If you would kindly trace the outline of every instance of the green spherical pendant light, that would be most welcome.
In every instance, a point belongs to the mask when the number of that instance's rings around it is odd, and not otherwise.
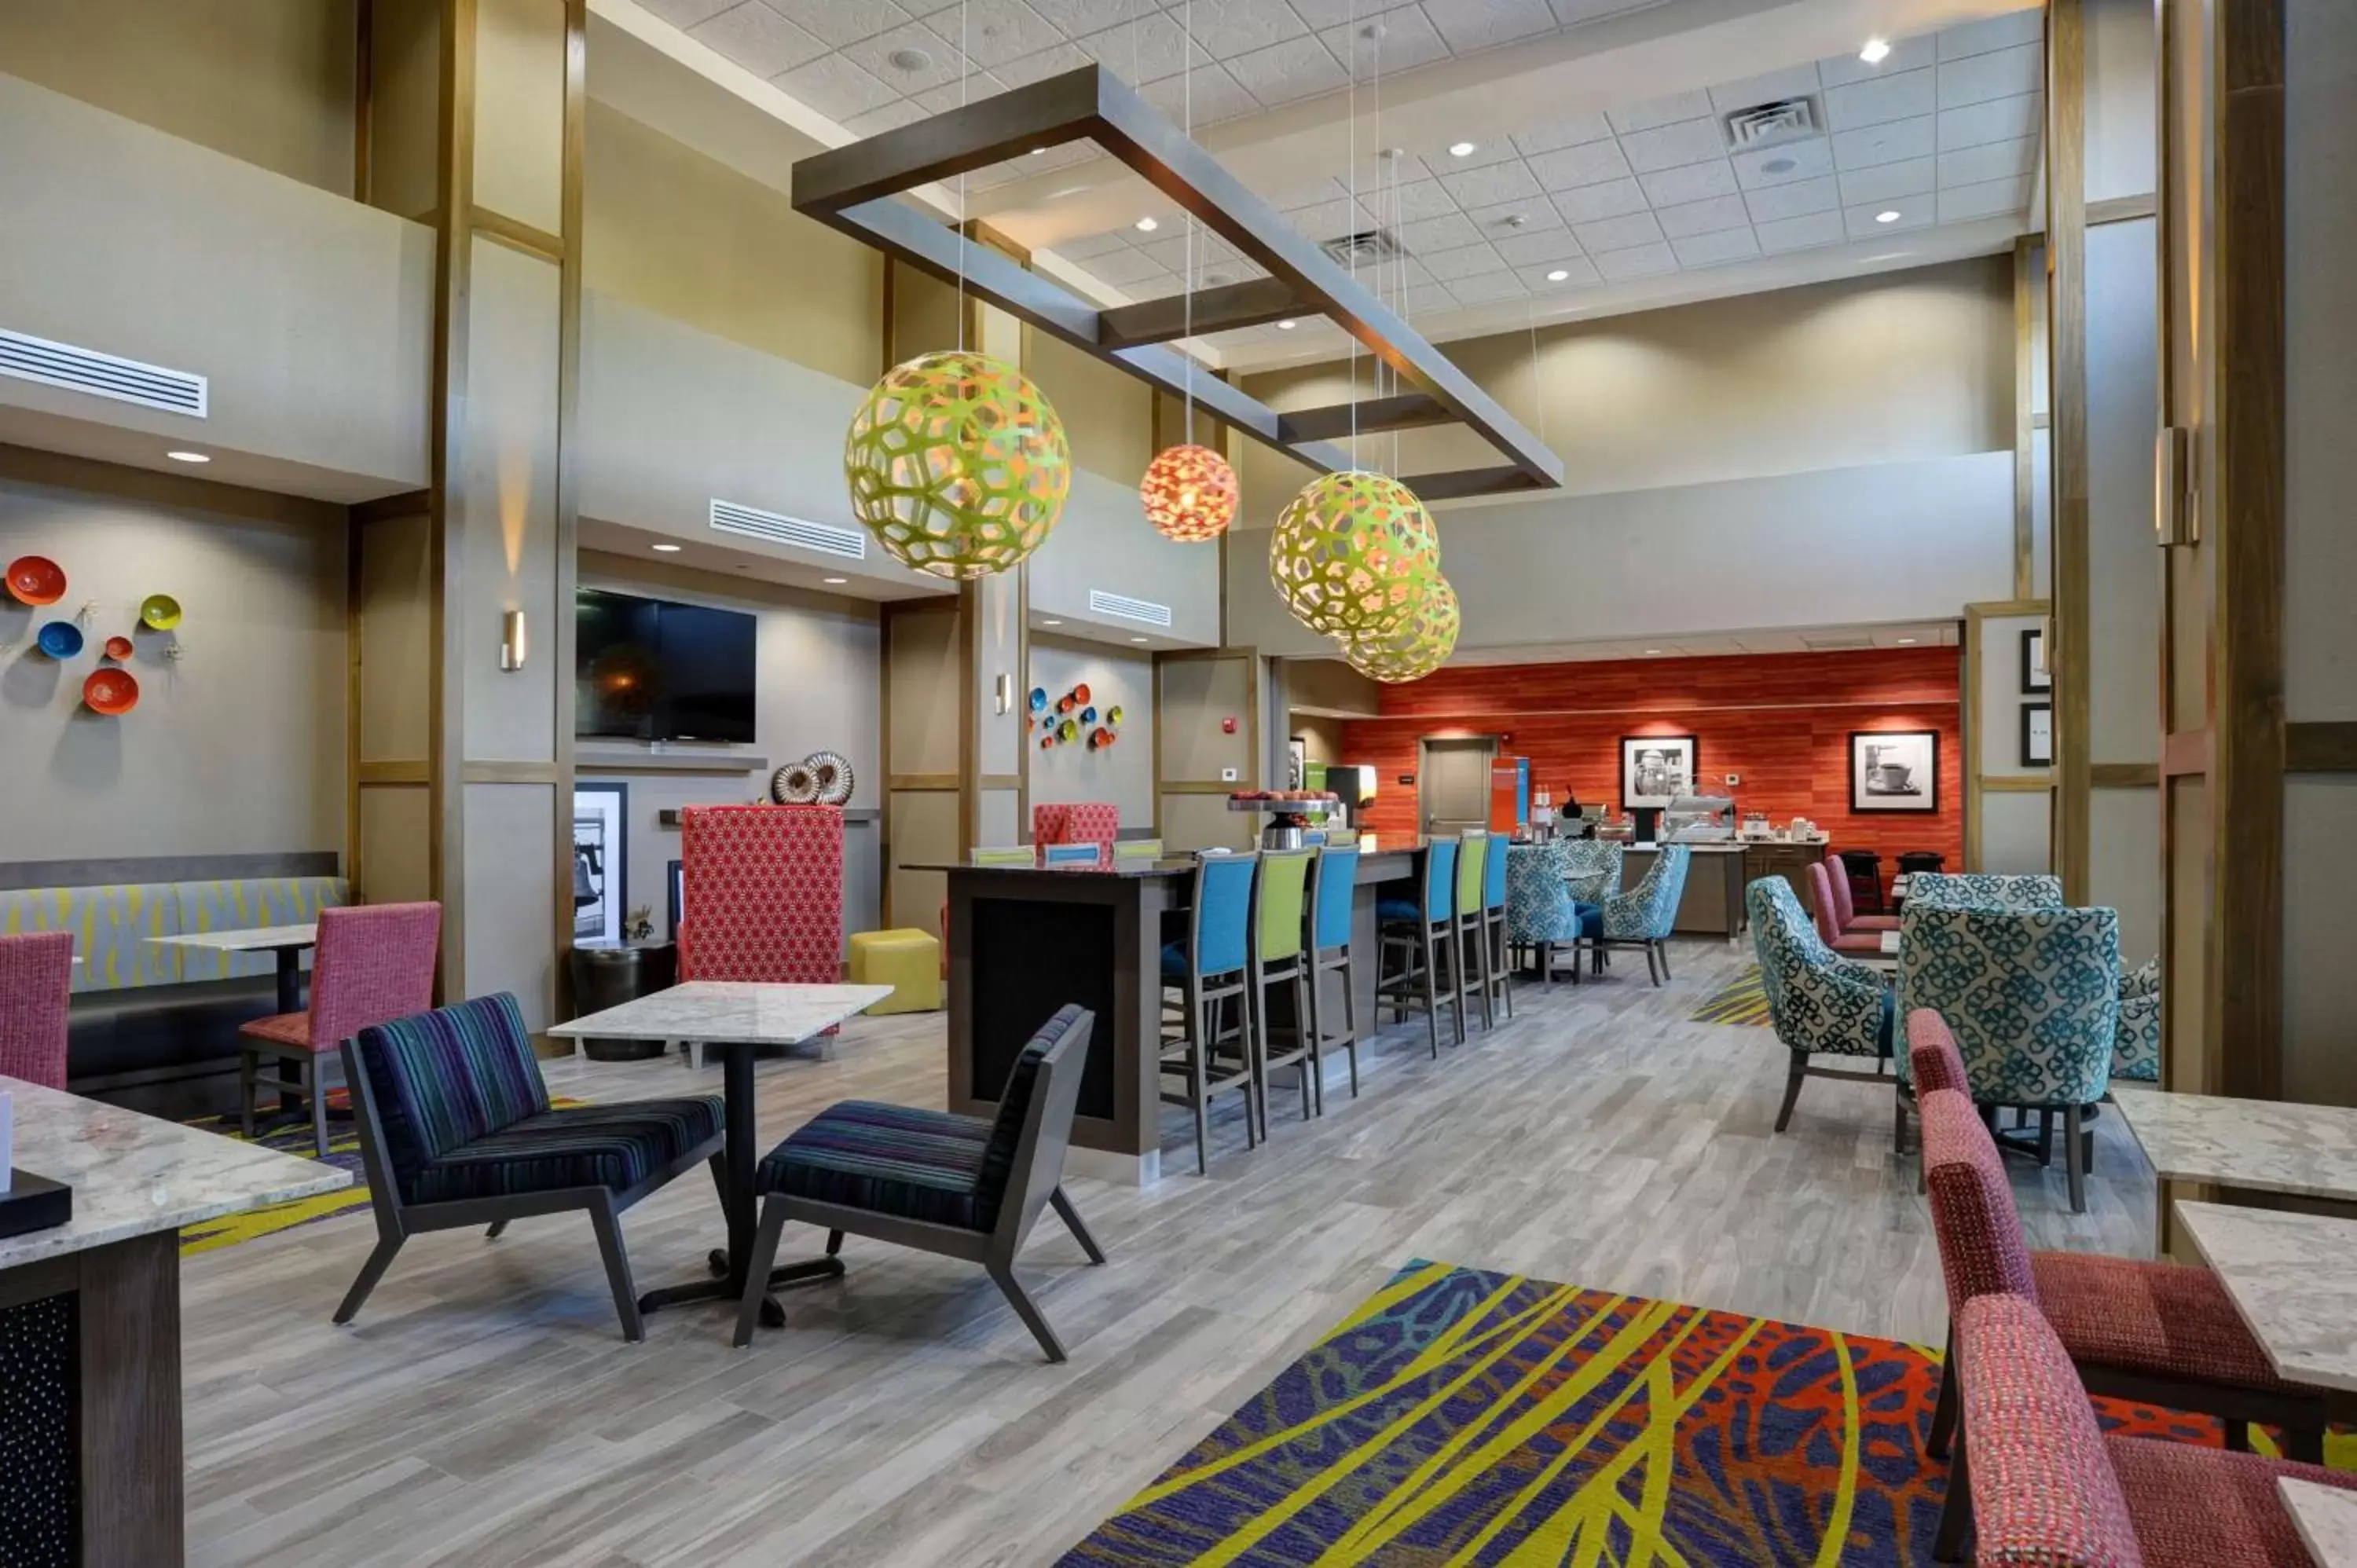
[[[897,366],[873,387],[856,414],[847,434],[844,462],[854,512],[890,555],[910,568],[945,578],[968,579],[1001,573],[1019,564],[1043,542],[1059,518],[1071,478],[1067,436],[1052,407],[1028,377],[1003,362],[974,352],[930,353]]]
[[[1438,579],[1439,550],[1436,525],[1419,499],[1405,486],[1383,473],[1353,470],[1323,475],[1304,488],[1279,517],[1270,542],[1271,580],[1294,617],[1315,630],[1341,639],[1382,635],[1395,629],[1415,608],[1427,588]]]
[[[1452,587],[1445,579],[1437,579],[1402,625],[1388,634],[1353,638],[1345,642],[1345,660],[1362,673],[1385,683],[1401,683],[1422,679],[1440,668],[1454,650],[1461,624],[1460,606]]]

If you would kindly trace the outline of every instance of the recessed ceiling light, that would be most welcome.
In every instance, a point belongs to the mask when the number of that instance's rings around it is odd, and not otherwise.
[[[1135,643],[1146,643],[1149,641],[1149,638],[1143,636],[1134,636],[1129,639]]]
[[[170,450],[165,454],[168,459],[189,464],[206,464],[211,460],[209,455],[185,450]]]
[[[1869,39],[1859,51],[1859,59],[1870,65],[1878,64],[1888,58],[1891,51],[1891,47],[1888,41],[1879,38]]]
[[[1278,321],[1275,325],[1281,330],[1294,330],[1297,325],[1297,320],[1288,318]]]
[[[683,547],[677,543],[656,543],[650,546],[654,552],[667,553],[679,553]]]
[[[1148,232],[1154,231],[1159,227],[1157,220],[1150,216],[1146,216],[1136,220],[1135,226],[1137,231]]]
[[[1469,156],[1478,150],[1478,145],[1469,141],[1460,141],[1450,145],[1448,150],[1452,156],[1460,158]]]
[[[1663,650],[1656,648],[1653,648],[1643,650],[1647,656],[1658,656],[1663,653]]]
[[[843,585],[847,584],[848,578],[841,576],[824,576],[822,580],[824,585]]]
[[[1885,209],[1876,215],[1875,220],[1879,224],[1889,224],[1900,220],[1902,215],[1898,209]]]
[[[1902,637],[1896,639],[1898,644],[1903,646],[1909,646],[1916,644],[1918,640],[1915,637]]]
[[[1763,174],[1781,175],[1792,172],[1797,166],[1797,160],[1788,156],[1780,156],[1761,163],[1760,169]]]
[[[1041,625],[1045,627],[1057,627],[1064,624],[1060,618],[1043,618]]]
[[[1049,149],[1045,146],[1040,146],[1029,150],[1029,156],[1044,156]]]
[[[1563,282],[1567,280],[1569,274],[1567,270],[1558,268],[1546,273],[1546,280],[1550,282]]]
[[[888,63],[899,71],[911,73],[923,70],[932,63],[929,53],[921,48],[903,48],[892,50],[887,57]]]

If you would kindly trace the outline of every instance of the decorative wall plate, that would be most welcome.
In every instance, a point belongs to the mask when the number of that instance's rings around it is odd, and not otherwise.
[[[83,701],[93,712],[108,716],[118,716],[130,711],[138,703],[140,693],[137,682],[128,671],[103,668],[92,672],[83,682]]]
[[[67,586],[67,575],[55,562],[44,556],[29,554],[14,560],[6,569],[6,587],[11,596],[22,603],[38,607],[53,604],[62,597]]]
[[[1044,688],[1034,688],[1028,693],[1028,704],[1030,711],[1036,714],[1044,710],[1047,705],[1048,696]]]
[[[44,653],[54,660],[62,660],[73,658],[81,652],[84,645],[84,636],[80,628],[69,621],[50,621],[40,627],[37,638],[38,645]]]
[[[121,634],[108,638],[103,646],[105,657],[118,662],[126,662],[133,657],[135,646],[131,639]]]
[[[149,595],[142,603],[139,611],[141,622],[150,629],[161,631],[176,628],[182,618],[182,609],[178,601],[168,594]]]

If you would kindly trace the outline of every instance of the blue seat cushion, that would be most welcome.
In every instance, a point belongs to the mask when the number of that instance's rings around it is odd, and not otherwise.
[[[598,1186],[618,1193],[640,1185],[704,1144],[721,1135],[724,1102],[718,1095],[666,1100],[636,1101],[544,1111],[471,1140],[429,1161],[406,1184],[405,1201],[422,1204]]]
[[[975,1230],[988,1230],[996,1220],[997,1193],[985,1193],[983,1175],[993,1122],[982,1119],[873,1101],[850,1101],[829,1107],[775,1147],[759,1165],[757,1188],[849,1208]]]
[[[1186,942],[1179,940],[1165,944],[1160,950],[1160,967],[1162,978],[1166,983],[1175,985],[1183,984],[1190,972],[1191,962]]]
[[[1575,902],[1574,910],[1578,935],[1583,938],[1601,940],[1603,933],[1603,912],[1601,907]]]
[[[1415,898],[1394,897],[1380,898],[1377,905],[1378,920],[1386,922],[1422,923],[1422,909]]]
[[[1881,995],[1880,1015],[1878,1028],[1878,1052],[1880,1057],[1887,1058],[1893,1056],[1897,1007],[1897,997],[1894,990],[1886,987]]]

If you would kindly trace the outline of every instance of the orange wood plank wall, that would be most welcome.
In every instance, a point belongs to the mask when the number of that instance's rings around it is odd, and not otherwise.
[[[1378,832],[1413,832],[1416,826],[1416,789],[1397,780],[1416,771],[1419,736],[1475,734],[1501,735],[1501,752],[1532,758],[1533,786],[1619,811],[1620,736],[1648,734],[1695,734],[1701,780],[1712,789],[1730,771],[1742,777],[1731,791],[1743,811],[1765,811],[1780,827],[1796,813],[1811,817],[1831,835],[1833,848],[1872,847],[1891,861],[1900,851],[1924,849],[1944,854],[1950,870],[1962,870],[1963,777],[1960,656],[1954,648],[1925,647],[1812,653],[1450,668],[1421,682],[1383,690],[1381,717],[1344,725],[1341,759],[1376,766],[1379,790],[1367,822]],[[1849,811],[1848,754],[1850,732],[1926,728],[1940,731],[1937,814],[1856,813]]]

